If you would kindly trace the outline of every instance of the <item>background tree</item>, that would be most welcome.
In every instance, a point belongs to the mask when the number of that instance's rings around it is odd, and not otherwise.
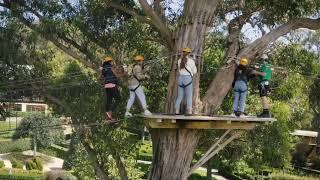
[[[319,1],[301,1],[297,2],[287,1],[237,1],[205,0],[197,1],[187,0],[182,3],[181,10],[173,11],[165,11],[165,7],[172,5],[171,1],[156,0],[151,2],[145,0],[133,1],[97,1],[78,1],[72,4],[67,1],[40,2],[36,1],[4,1],[0,5],[5,8],[3,12],[3,17],[13,17],[40,34],[45,38],[67,53],[81,62],[87,67],[97,67],[98,63],[96,56],[98,50],[103,49],[102,36],[95,36],[100,33],[107,32],[109,25],[111,30],[117,30],[125,19],[133,16],[140,22],[146,23],[152,30],[151,37],[161,37],[155,40],[165,46],[168,52],[175,54],[183,47],[187,46],[193,48],[198,68],[201,69],[202,60],[201,56],[203,51],[206,33],[216,20],[226,21],[229,36],[222,66],[210,84],[209,89],[205,91],[204,96],[200,98],[200,73],[194,77],[194,105],[196,112],[204,112],[210,114],[216,112],[220,107],[231,86],[235,64],[227,57],[238,57],[247,56],[252,61],[256,55],[261,54],[269,44],[275,41],[280,37],[295,29],[302,28],[319,29],[320,25],[318,17]],[[159,131],[155,130],[152,134],[155,151],[154,162],[150,178],[159,179],[159,177],[166,179],[186,178],[189,166],[192,159],[192,155],[200,137],[200,132],[189,130],[165,130]],[[165,110],[168,114],[173,111],[173,105],[176,95],[176,56],[170,57],[171,71],[169,77],[168,90]],[[249,44],[241,44],[242,30],[246,24],[251,24],[261,31],[262,36]],[[189,141],[179,146],[174,140]],[[162,158],[169,157],[168,159],[177,159],[173,162]],[[231,20],[227,21],[230,14],[232,14]],[[95,28],[102,31],[94,32]],[[166,147],[169,143],[173,147]],[[167,138],[171,143],[165,142]],[[315,15],[314,19],[308,18]],[[268,26],[269,30],[263,27]]]
[[[34,156],[36,156],[37,146],[44,147],[49,147],[53,144],[57,144],[62,142],[63,140],[63,130],[60,123],[59,119],[52,117],[46,116],[45,114],[41,113],[36,113],[28,116],[22,119],[20,124],[18,128],[15,132],[13,136],[13,139],[30,137],[33,142],[34,154]]]

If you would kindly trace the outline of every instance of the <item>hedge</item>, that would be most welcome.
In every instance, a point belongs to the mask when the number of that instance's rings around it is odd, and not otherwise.
[[[36,159],[28,160],[26,163],[26,169],[29,170],[37,170],[41,171],[43,170],[43,166],[42,161],[40,158],[34,158]]]
[[[45,180],[54,180],[58,179],[65,180],[77,180],[77,178],[70,173],[66,171],[50,171],[52,172],[48,172],[46,175]]]
[[[27,171],[19,169],[12,169],[11,172],[12,173],[11,175],[9,174],[10,170],[8,169],[3,169],[5,168],[1,169],[0,170],[0,179],[3,180],[42,180],[43,178],[43,173],[39,171]]]
[[[23,167],[23,166],[22,162],[14,158],[11,158],[10,160],[13,168],[22,169]]]
[[[28,150],[32,149],[31,148],[31,144],[30,139],[17,139],[19,140],[9,141],[0,141],[0,154],[2,154],[12,152],[20,152]]]

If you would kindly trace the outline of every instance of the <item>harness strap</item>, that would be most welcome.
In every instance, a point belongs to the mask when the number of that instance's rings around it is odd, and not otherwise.
[[[184,85],[177,85],[180,87],[185,89],[187,87],[192,84],[193,80],[192,78],[193,78],[192,74],[185,66],[186,71],[190,74],[191,78],[191,80],[188,84]]]
[[[130,89],[130,91],[135,92],[141,85],[140,81],[138,85],[136,88],[132,89]]]
[[[141,85],[141,81],[143,80],[138,79],[136,75],[135,76],[133,69],[135,68],[133,67],[132,71],[132,75],[139,83],[137,87],[133,89],[131,89],[129,90],[135,92]]]
[[[187,84],[185,85],[178,85],[179,87],[184,88],[185,88],[192,84],[192,81]]]

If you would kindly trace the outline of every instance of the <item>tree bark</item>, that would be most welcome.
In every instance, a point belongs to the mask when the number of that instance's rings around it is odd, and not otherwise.
[[[100,180],[108,180],[110,179],[107,174],[108,172],[104,170],[104,169],[99,162],[97,156],[96,152],[95,152],[85,140],[83,140],[81,141],[84,147],[88,154],[91,164],[93,167],[96,175],[99,179]]]
[[[152,133],[153,151],[153,157],[152,168],[149,177],[150,180],[182,180],[187,179],[188,175],[189,168],[192,160],[193,154],[199,140],[200,136],[200,130],[179,129],[181,130],[171,129],[154,129],[150,132]]]
[[[182,180],[187,179],[194,151],[197,146],[199,139],[201,135],[199,130],[181,129],[152,129],[151,131],[153,146],[153,159],[152,168],[149,177],[150,180]],[[173,34],[174,42],[173,54],[178,53],[182,47],[189,47],[193,49],[192,55],[194,58],[199,71],[193,78],[193,102],[194,112],[196,113],[200,112],[202,106],[200,101],[199,86],[200,72],[202,61],[201,57],[203,50],[205,37],[208,27],[212,25],[213,18],[215,11],[221,0],[202,0],[196,1],[190,0],[186,0],[184,6],[183,14],[179,21],[177,29]],[[177,60],[181,57],[177,56],[172,56],[171,72],[169,78],[167,98],[166,109],[166,113],[173,113],[175,100],[177,95],[177,79],[178,75],[177,66]]]

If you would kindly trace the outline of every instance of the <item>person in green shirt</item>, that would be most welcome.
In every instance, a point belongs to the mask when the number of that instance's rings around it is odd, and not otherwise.
[[[264,118],[271,117],[271,116],[269,108],[269,103],[267,97],[269,95],[270,91],[269,80],[271,79],[272,75],[271,65],[269,63],[268,56],[265,54],[264,53],[261,57],[261,62],[259,65],[258,72],[260,73],[257,73],[259,80],[258,89],[259,87],[259,93],[260,95],[263,108],[263,112],[262,113],[257,116],[259,117],[266,117]]]

